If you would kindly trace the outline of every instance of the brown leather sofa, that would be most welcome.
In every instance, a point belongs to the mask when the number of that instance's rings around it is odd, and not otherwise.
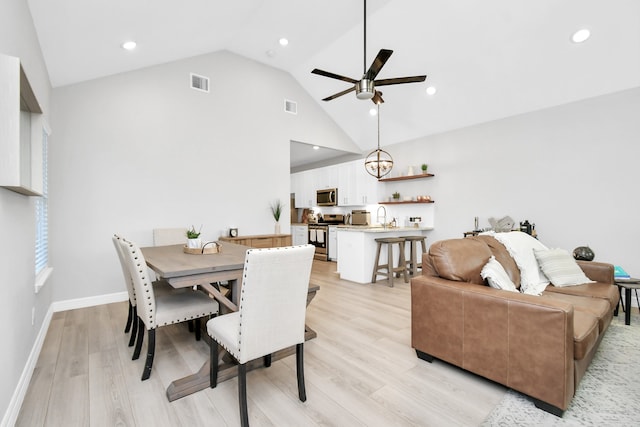
[[[486,235],[440,241],[431,245],[427,254],[423,254],[422,275],[411,279],[412,327],[412,345],[420,358],[429,362],[437,358],[509,387],[531,397],[536,406],[560,417],[566,410],[612,319],[613,313],[618,304],[619,294],[613,280],[613,266],[605,263],[578,261],[579,266],[594,283],[559,288],[549,284],[541,297],[491,288],[482,279],[480,272],[492,254],[501,263],[516,286],[520,285],[520,272],[506,248],[493,237]]]

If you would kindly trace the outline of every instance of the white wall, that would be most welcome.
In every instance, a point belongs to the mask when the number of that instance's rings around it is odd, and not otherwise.
[[[289,74],[227,52],[219,52],[53,90],[52,98],[52,140],[50,158],[51,239],[52,259],[56,272],[53,282],[55,301],[120,292],[125,290],[110,237],[115,231],[143,246],[152,244],[152,229],[158,227],[202,227],[203,239],[216,239],[232,226],[238,227],[242,235],[274,233],[274,222],[268,206],[277,198],[289,204],[289,160],[290,140],[318,143],[329,141],[345,149],[352,149],[354,144],[301,88]],[[211,92],[207,94],[189,88],[189,72],[211,77]],[[298,102],[298,115],[284,112],[284,98]],[[289,216],[281,216],[282,232],[289,233]]]
[[[526,219],[535,223],[539,238],[545,245],[570,249],[587,244],[595,251],[595,260],[621,265],[632,275],[640,277],[640,229],[638,225],[640,169],[638,163],[640,156],[640,88],[591,99],[385,147],[395,159],[397,171],[405,172],[410,164],[417,169],[421,163],[428,163],[434,178],[412,182],[398,190],[431,195],[435,201],[435,230],[429,233],[429,241],[461,237],[463,232],[472,229],[475,215],[479,217],[481,227],[488,227],[488,217],[512,216],[518,222]]]
[[[35,277],[34,266],[35,224],[35,198],[28,197],[0,188],[0,269],[2,276],[3,295],[0,299],[0,340],[4,349],[0,353],[0,414],[5,414],[10,403],[43,320],[51,303],[51,287],[48,283],[38,295],[34,291]],[[27,2],[22,0],[3,0],[0,4],[0,53],[20,58],[31,85],[46,116],[49,110],[50,84],[28,7]],[[31,314],[34,307],[36,312],[35,325],[31,326]]]

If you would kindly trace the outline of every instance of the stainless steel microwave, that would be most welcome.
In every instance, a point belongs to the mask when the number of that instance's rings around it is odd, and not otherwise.
[[[338,192],[337,188],[327,189],[317,190],[317,194],[316,203],[317,206],[338,206]]]

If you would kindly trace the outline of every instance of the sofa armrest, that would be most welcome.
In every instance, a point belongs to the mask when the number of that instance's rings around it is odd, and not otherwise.
[[[573,307],[570,303],[513,292],[499,290],[484,286],[446,280],[438,277],[418,276],[411,280],[412,328],[412,346],[417,350],[456,365],[534,397],[564,410],[568,405],[574,393]]]
[[[614,285],[614,267],[611,263],[607,263],[588,261],[582,261],[578,260],[577,263],[589,279],[598,282]]]

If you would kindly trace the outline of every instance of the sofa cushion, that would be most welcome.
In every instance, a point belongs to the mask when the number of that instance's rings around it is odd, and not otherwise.
[[[535,257],[542,271],[552,284],[559,287],[578,285],[592,282],[584,273],[575,260],[566,250],[557,248],[558,249],[534,250]]]
[[[481,277],[488,281],[489,285],[493,288],[515,292],[519,291],[509,277],[503,266],[496,260],[495,256],[492,255],[488,262],[481,270]]]
[[[548,279],[544,275],[540,269],[537,261],[533,252],[534,249],[548,249],[541,242],[524,232],[515,231],[506,233],[494,233],[493,236],[506,247],[510,255],[512,256],[519,268],[521,277],[521,286],[524,293],[535,294],[540,294],[549,283]]]
[[[574,311],[586,312],[598,319],[598,328],[599,332],[603,332],[608,326],[611,320],[612,312],[606,299],[595,298],[587,296],[572,295],[554,292],[550,292],[544,291],[543,297],[567,302],[572,304],[574,308]]]
[[[619,300],[619,292],[617,287],[606,283],[597,282],[580,285],[567,287],[558,287],[551,285],[545,289],[545,294],[549,292],[588,297],[605,300],[608,301],[611,311],[615,310]]]
[[[496,259],[503,267],[507,273],[510,279],[515,285],[518,290],[520,287],[520,281],[521,281],[519,269],[515,262],[504,245],[490,235],[486,234],[481,234],[471,238],[484,242],[489,248]]]
[[[440,277],[449,280],[479,284],[484,284],[484,281],[480,273],[482,269],[492,255],[488,246],[480,241],[469,239],[452,239],[435,242],[429,247],[429,253],[433,267]]]
[[[587,355],[597,342],[599,334],[598,323],[597,319],[592,315],[586,312],[578,311],[574,311],[574,318],[573,322],[574,328],[574,360],[582,360]]]

